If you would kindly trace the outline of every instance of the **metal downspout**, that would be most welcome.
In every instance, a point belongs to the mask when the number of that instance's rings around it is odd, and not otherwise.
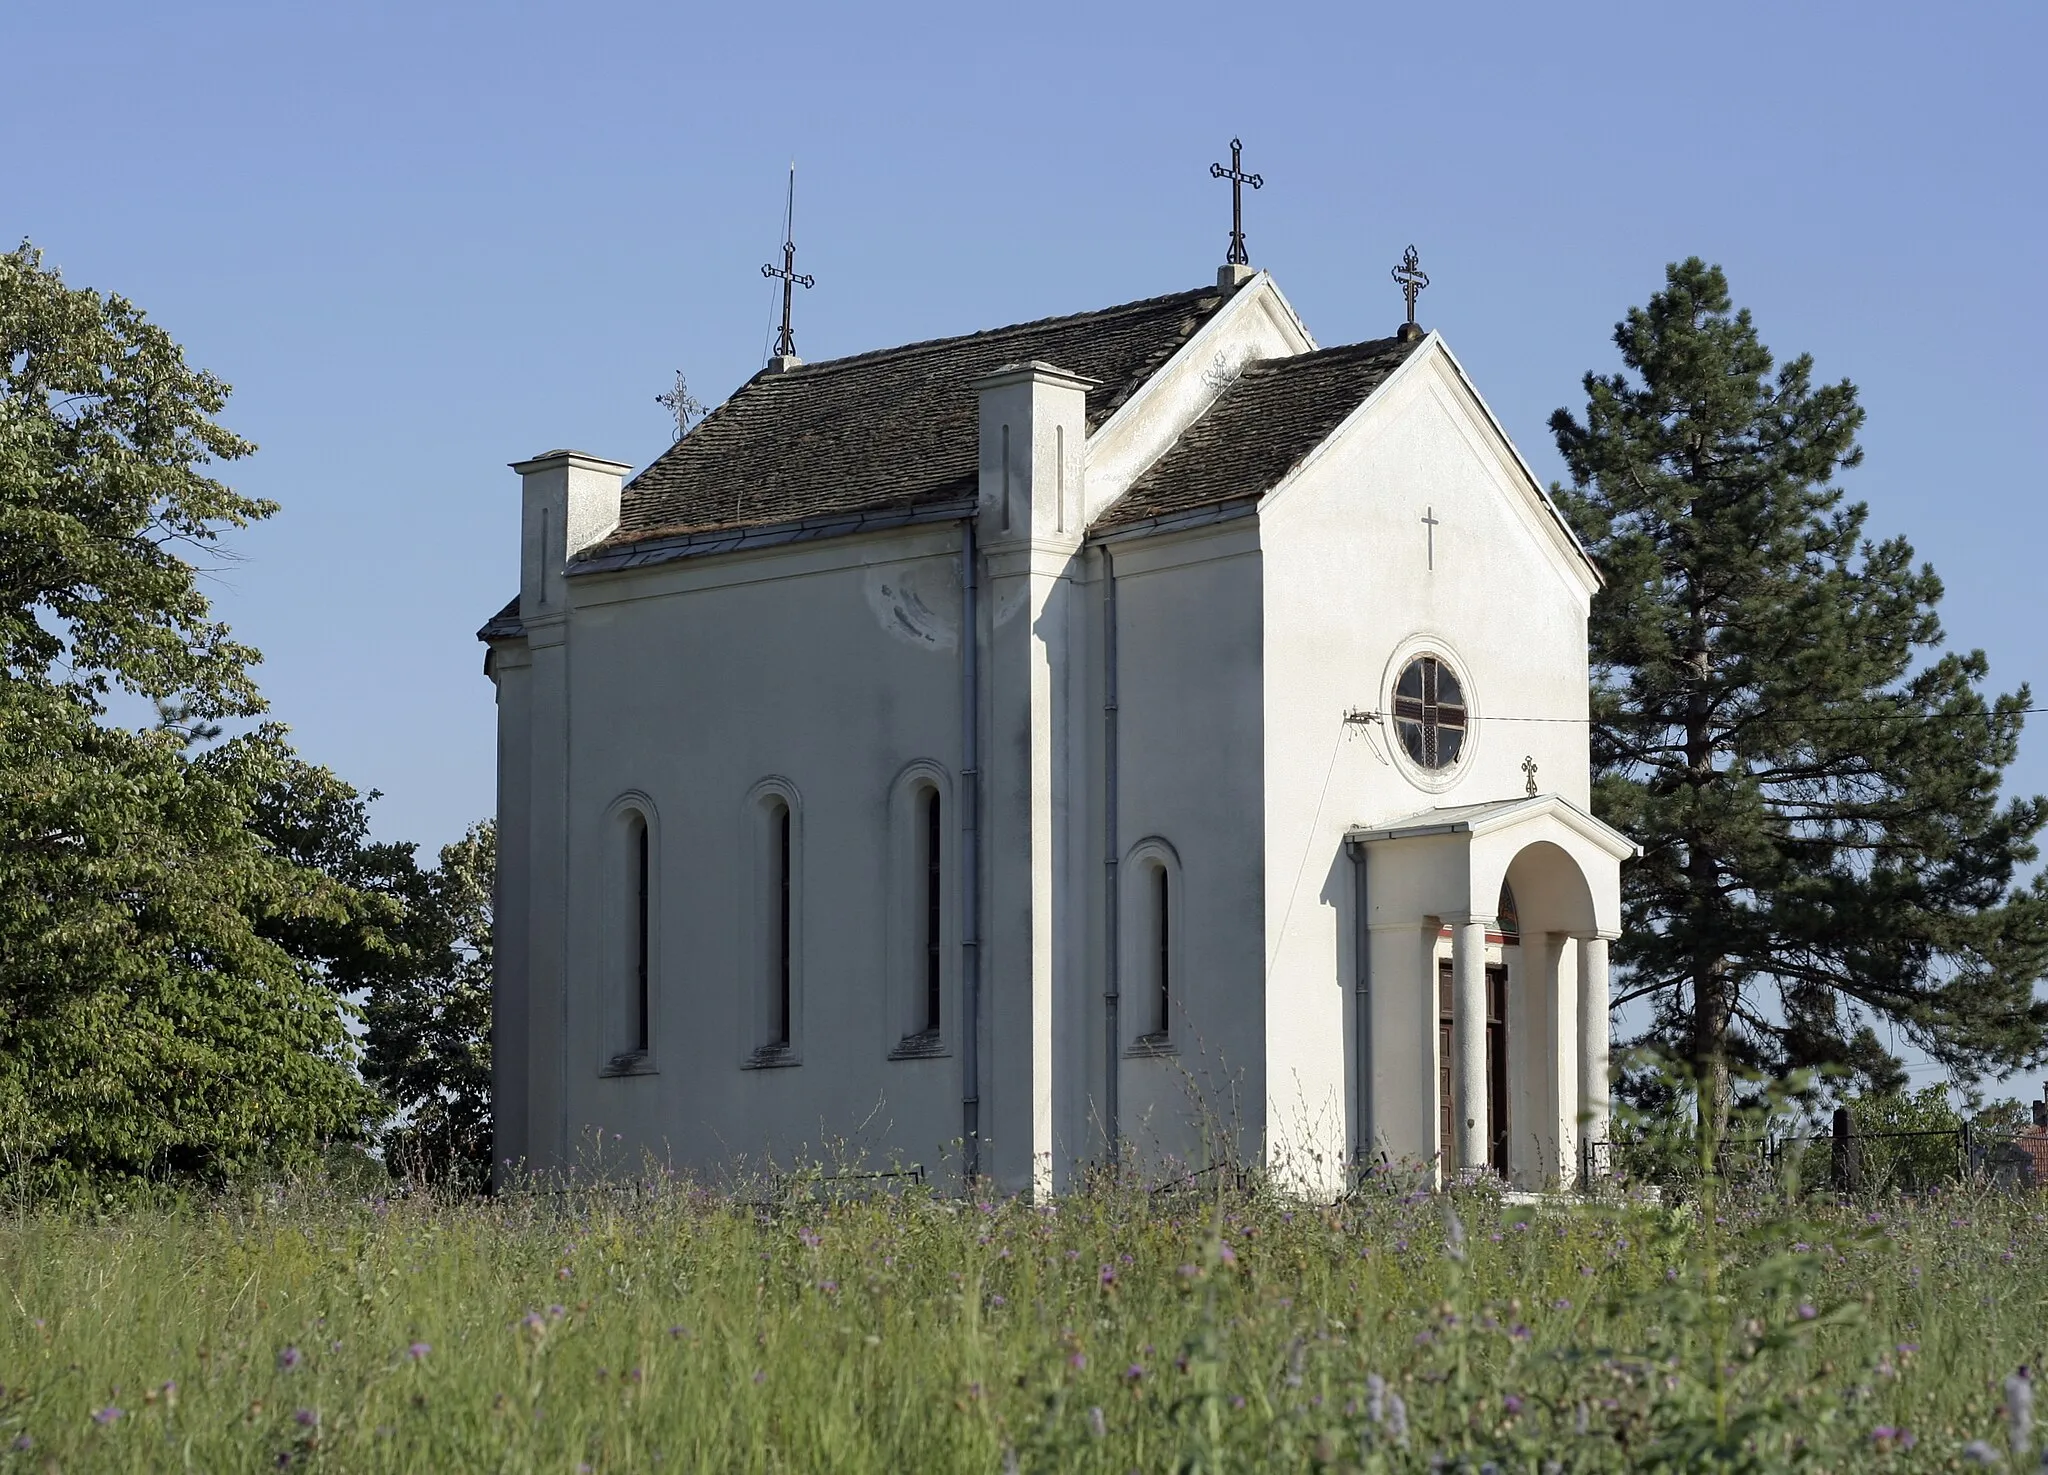
[[[1113,1169],[1120,1164],[1119,1090],[1120,1082],[1120,915],[1118,805],[1118,635],[1114,559],[1110,549],[1102,549],[1103,567],[1104,676],[1104,841],[1105,875],[1104,930],[1105,945],[1104,998],[1105,1007],[1104,1112],[1108,1160]]]
[[[1371,1094],[1371,936],[1368,887],[1368,855],[1365,845],[1355,843],[1350,847],[1354,870],[1354,902],[1357,957],[1354,1011],[1355,1093],[1357,1131],[1354,1160],[1354,1169],[1361,1179],[1369,1167],[1375,1138]]]
[[[962,523],[962,645],[963,659],[961,807],[962,811],[961,903],[963,1020],[961,1030],[963,1110],[963,1146],[965,1186],[970,1193],[979,1177],[979,987],[980,983],[979,828],[980,774],[978,748],[979,678],[978,580],[975,524],[971,517]]]

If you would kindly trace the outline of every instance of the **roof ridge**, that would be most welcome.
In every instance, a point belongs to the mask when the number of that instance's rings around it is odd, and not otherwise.
[[[1079,312],[1059,314],[960,334],[947,335],[874,349],[836,358],[804,363],[768,377],[772,381],[807,379],[846,367],[868,365],[895,355],[927,351],[943,345],[962,344],[999,335],[1044,328],[1052,325],[1106,319],[1119,314],[1155,310],[1170,302],[1188,300],[1191,304],[1205,297],[1221,297],[1219,290],[1212,286],[1185,290]],[[757,373],[746,385],[761,381],[763,376]]]
[[[1405,346],[1402,339],[1391,335],[1384,338],[1327,346],[1297,354],[1280,355],[1254,360],[1245,366],[1246,373],[1256,370],[1277,370],[1287,367],[1330,361],[1348,356],[1365,357]]]

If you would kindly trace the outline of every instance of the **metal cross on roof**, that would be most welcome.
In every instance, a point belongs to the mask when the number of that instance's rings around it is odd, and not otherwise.
[[[1521,768],[1526,778],[1526,793],[1530,796],[1535,796],[1538,792],[1537,779],[1538,767],[1532,755],[1526,755]]]
[[[655,396],[655,402],[667,408],[675,423],[675,439],[679,441],[687,432],[692,421],[705,414],[705,408],[688,390],[683,370],[678,369],[675,373],[674,385],[668,392]]]
[[[782,279],[782,307],[781,324],[775,352],[778,357],[796,357],[792,328],[792,287],[797,284],[809,289],[816,285],[813,276],[794,272],[793,218],[794,162],[790,165],[785,225],[784,262],[780,269],[765,263],[761,269],[764,277]]]
[[[1416,327],[1415,310],[1418,293],[1429,285],[1429,276],[1420,269],[1418,253],[1412,243],[1407,249],[1400,265],[1392,270],[1391,274],[1394,280],[1401,285],[1407,308],[1407,326],[1411,329]]]
[[[1245,174],[1241,169],[1241,140],[1233,137],[1231,144],[1232,161],[1228,171],[1219,163],[1211,163],[1211,178],[1227,179],[1232,183],[1233,197],[1233,225],[1226,262],[1233,265],[1249,265],[1242,224],[1242,187],[1247,183],[1255,190],[1262,188],[1263,182],[1261,174]]]

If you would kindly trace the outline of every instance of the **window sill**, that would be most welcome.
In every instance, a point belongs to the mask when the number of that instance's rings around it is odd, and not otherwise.
[[[659,1074],[658,1069],[646,1052],[626,1052],[614,1056],[597,1072],[601,1078],[607,1078]]]
[[[1156,1032],[1137,1037],[1127,1047],[1124,1053],[1126,1059],[1161,1058],[1176,1056],[1178,1051],[1170,1036],[1163,1032]]]
[[[928,1030],[906,1036],[890,1051],[887,1058],[891,1060],[910,1060],[943,1058],[951,1054],[943,1036],[938,1030]]]
[[[742,1070],[760,1070],[793,1067],[801,1064],[801,1057],[790,1044],[758,1046],[742,1064]]]

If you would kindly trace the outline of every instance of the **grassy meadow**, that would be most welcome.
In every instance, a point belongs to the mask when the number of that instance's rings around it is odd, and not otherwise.
[[[1727,1467],[1876,1471],[1966,1468],[1994,1453],[2013,1468],[2003,1380],[2041,1356],[2048,1306],[2042,1201],[1966,1190],[1924,1200],[1800,1206],[1731,1194],[1711,1212],[1638,1203],[1517,1205],[1476,1190],[1448,1197],[1409,1192],[1391,1179],[1336,1207],[1305,1207],[1271,1195],[1105,1188],[1048,1204],[954,1202],[919,1191],[837,1199],[799,1182],[772,1199],[651,1179],[458,1203],[427,1194],[362,1197],[320,1185],[101,1214],[18,1208],[0,1224],[0,1471],[644,1471],[1598,1470]]]

